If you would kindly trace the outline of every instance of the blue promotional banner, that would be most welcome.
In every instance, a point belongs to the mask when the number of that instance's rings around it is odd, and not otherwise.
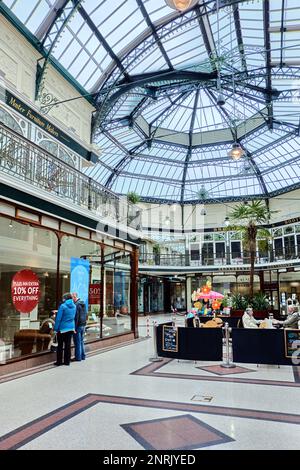
[[[89,282],[90,278],[90,264],[89,260],[78,258],[71,258],[71,276],[70,281],[71,289],[70,289],[72,293],[76,292],[78,296],[81,300],[85,302],[87,311],[88,311]]]

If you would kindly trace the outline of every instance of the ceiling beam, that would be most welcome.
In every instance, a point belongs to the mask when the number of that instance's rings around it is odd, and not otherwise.
[[[266,98],[266,105],[268,109],[268,125],[270,129],[273,129],[273,114],[272,93],[271,64],[271,45],[269,27],[270,29],[270,7],[269,0],[264,0],[263,5],[264,29],[264,42],[266,58],[266,87],[267,91]]]
[[[184,164],[183,174],[181,186],[181,198],[180,196],[181,204],[184,200],[184,197],[186,180],[187,172],[190,159],[192,155],[193,143],[193,133],[195,124],[196,114],[197,113],[199,97],[200,93],[199,89],[198,89],[195,95],[195,97],[193,111],[190,124],[189,133],[189,145],[187,153]],[[202,110],[199,111],[202,112]]]
[[[46,37],[49,31],[50,31],[57,20],[57,18],[61,16],[63,13],[64,9],[68,3],[70,1],[68,0],[56,0],[54,4],[42,22],[38,28],[35,33],[36,38],[41,42],[43,43],[44,38]]]
[[[242,32],[240,17],[239,8],[238,4],[234,5],[233,6],[233,15],[236,33],[237,40],[243,68],[246,72],[247,70],[247,65],[245,55],[243,39]]]
[[[174,68],[159,37],[156,29],[150,18],[148,13],[144,5],[144,1],[142,0],[136,0],[137,3],[146,22],[152,33],[156,43],[160,50],[166,62],[166,63],[170,70],[174,70]]]
[[[90,16],[80,4],[78,10],[85,22],[89,27],[93,33],[94,35],[102,45],[111,58],[115,63],[121,72],[124,76],[124,77],[128,78],[128,75],[121,61],[111,48],[108,43],[104,37],[100,32],[98,28],[92,20]]]
[[[282,0],[281,11],[281,28],[280,51],[280,67],[284,66],[283,65],[283,51],[284,33],[284,24],[285,6],[285,0]]]

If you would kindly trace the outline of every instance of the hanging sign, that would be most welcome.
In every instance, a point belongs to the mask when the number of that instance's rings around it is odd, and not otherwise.
[[[90,284],[89,287],[89,303],[92,305],[100,305],[101,286],[101,284],[100,283],[96,283],[94,284]]]
[[[30,270],[22,270],[15,274],[12,280],[11,289],[12,301],[17,311],[21,313],[30,313],[38,305],[40,297],[40,282],[36,274]]]
[[[71,258],[71,279],[70,283],[71,289],[71,293],[77,293],[78,297],[86,304],[86,310],[88,311],[89,292],[90,278],[90,264],[89,260],[81,258]]]

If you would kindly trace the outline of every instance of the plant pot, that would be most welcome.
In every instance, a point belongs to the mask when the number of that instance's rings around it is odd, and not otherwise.
[[[264,319],[269,317],[269,312],[266,308],[265,310],[253,310],[253,315],[255,319]]]
[[[230,316],[233,317],[242,317],[244,313],[244,310],[236,309],[231,309],[231,311]]]

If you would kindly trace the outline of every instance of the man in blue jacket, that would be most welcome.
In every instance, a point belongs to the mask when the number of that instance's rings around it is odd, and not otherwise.
[[[75,321],[76,307],[72,299],[72,295],[69,293],[63,294],[63,302],[60,306],[56,316],[54,330],[57,334],[58,347],[57,348],[57,360],[55,364],[56,366],[65,365],[70,365],[71,353],[71,339],[75,330]],[[63,359],[63,350],[64,352],[64,362]]]

